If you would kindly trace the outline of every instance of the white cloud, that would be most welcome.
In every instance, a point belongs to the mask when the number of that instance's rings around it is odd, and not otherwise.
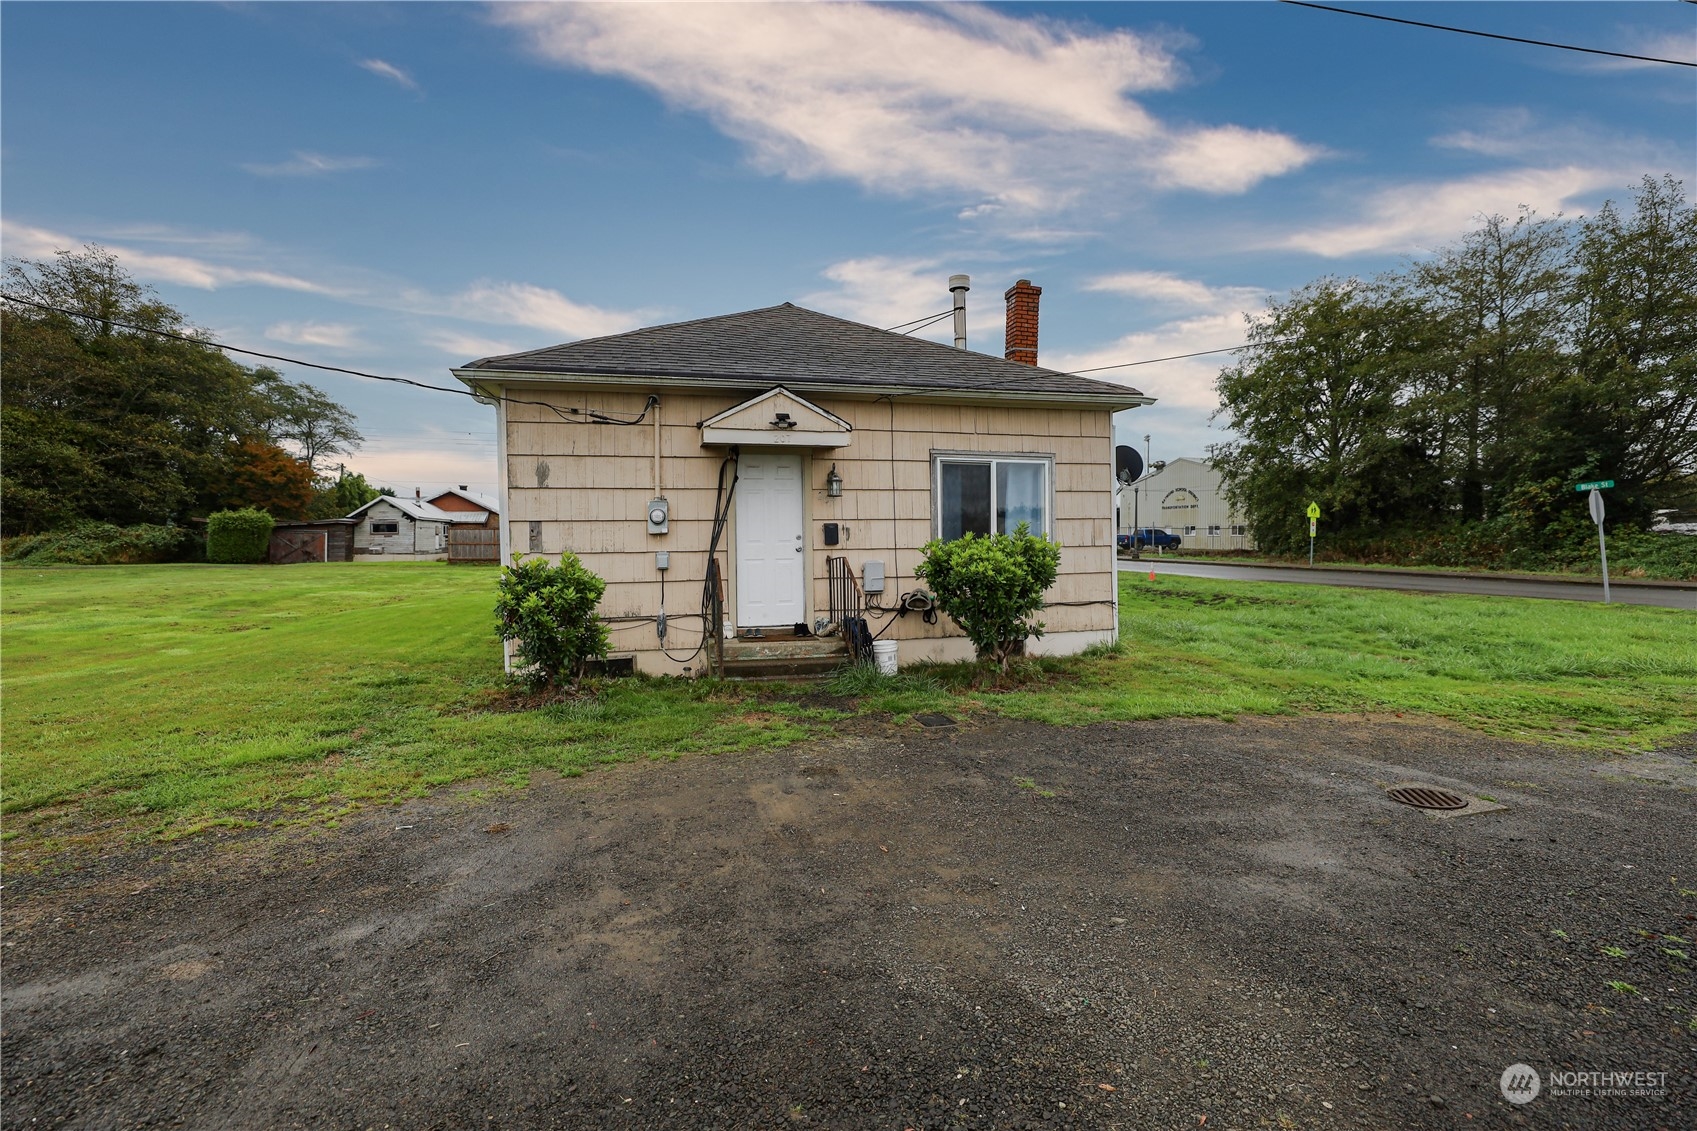
[[[836,286],[804,296],[801,301],[805,306],[867,324],[883,326],[901,323],[951,307],[952,298],[947,288],[948,274],[933,260],[871,256],[835,262],[820,273]]]
[[[1087,291],[1113,293],[1158,304],[1196,309],[1241,311],[1253,308],[1266,293],[1263,289],[1251,287],[1213,287],[1195,280],[1185,279],[1169,273],[1149,271],[1129,271],[1096,278],[1085,283],[1083,289]]]
[[[372,58],[359,61],[358,65],[369,72],[394,82],[406,89],[415,92],[420,92],[419,84],[404,70],[382,59]]]
[[[434,428],[412,435],[368,438],[350,463],[350,470],[357,470],[375,485],[389,487],[410,498],[415,487],[440,490],[447,484],[468,483],[473,489],[495,494],[489,486],[498,480],[493,413],[481,406],[474,406],[488,425],[487,433],[452,432]]]
[[[143,281],[170,283],[206,290],[235,285],[259,285],[300,292],[328,295],[337,294],[334,288],[289,274],[264,268],[221,264],[193,257],[163,254],[106,244],[107,250],[116,254],[127,270]],[[51,258],[58,250],[76,250],[86,242],[64,234],[7,221],[0,221],[0,233],[6,245],[6,254],[39,259]]]
[[[208,290],[244,284],[326,296],[356,305],[433,318],[448,317],[492,324],[525,326],[564,338],[592,337],[636,328],[651,312],[609,310],[573,301],[553,290],[527,283],[481,280],[453,296],[434,293],[368,272],[339,271],[346,281],[336,284],[323,283],[260,265],[218,262],[211,259],[156,253],[114,243],[104,243],[130,273],[143,282],[174,284]],[[58,250],[75,250],[90,241],[6,220],[0,223],[6,254],[39,259],[51,258]],[[352,328],[336,323],[275,323],[266,334],[281,340],[339,348],[356,348]],[[479,344],[503,347],[505,343],[466,338]],[[477,355],[512,351],[498,348]],[[318,335],[314,341],[299,335]]]
[[[359,340],[357,327],[340,323],[307,322],[278,322],[266,328],[263,335],[269,339],[293,344],[319,346],[339,350],[355,350],[364,348],[364,343]]]
[[[1647,29],[1625,29],[1614,44],[1609,45],[1608,49],[1647,57],[1651,59],[1697,62],[1697,32],[1652,31]],[[1563,60],[1569,66],[1588,71],[1633,71],[1652,70],[1671,74],[1667,63],[1636,59],[1613,58],[1604,56],[1585,56]]]
[[[1679,157],[1664,141],[1652,140],[1641,135],[1581,121],[1546,122],[1525,107],[1466,110],[1462,127],[1429,139],[1434,148],[1518,161],[1547,168],[1570,165],[1613,170],[1620,176],[1630,176],[1633,170],[1676,167]]]
[[[247,253],[255,248],[257,242],[250,234],[237,231],[198,231],[165,224],[145,223],[105,225],[94,232],[94,239],[101,242],[109,240],[161,244],[215,251],[227,255]]]
[[[873,326],[891,327],[952,309],[953,297],[948,288],[949,277],[961,271],[946,269],[936,260],[872,256],[841,261],[826,268],[822,274],[836,286],[809,294],[800,300],[804,306]],[[1005,307],[999,290],[975,288],[967,294],[969,348],[983,352],[1001,353]],[[927,327],[911,331],[914,337],[953,343],[953,318],[945,318]]]
[[[1115,416],[1120,442],[1131,442],[1146,433],[1153,437],[1152,458],[1170,460],[1181,456],[1202,457],[1209,445],[1229,439],[1229,434],[1209,423],[1219,403],[1214,384],[1220,369],[1233,363],[1233,353],[1214,354],[1087,374],[1094,379],[1130,386],[1155,399],[1157,403]],[[1130,360],[1163,358],[1233,345],[1244,341],[1245,328],[1240,314],[1216,313],[1169,323],[1149,331],[1129,334],[1108,345],[1077,354],[1059,356],[1044,362],[1071,371]]]
[[[1246,335],[1243,311],[1219,311],[1168,322],[1150,330],[1127,334],[1106,345],[1079,352],[1057,354],[1043,360],[1043,365],[1072,373],[1132,361],[1173,358],[1177,360],[1085,373],[1093,379],[1129,385],[1158,398],[1163,405],[1201,411],[1205,415],[1218,405],[1212,385],[1221,367],[1232,364],[1232,353],[1212,353],[1199,357],[1180,356],[1242,344]]]
[[[1405,184],[1373,190],[1357,210],[1358,217],[1346,222],[1299,231],[1276,241],[1274,245],[1332,258],[1368,252],[1415,252],[1454,241],[1474,226],[1478,216],[1494,214],[1513,216],[1523,205],[1545,216],[1581,208],[1600,193],[1624,188],[1632,179],[1616,168],[1572,165],[1550,168],[1528,168],[1486,173],[1451,181]]]
[[[1452,242],[1474,227],[1479,216],[1497,214],[1513,217],[1523,205],[1545,216],[1583,212],[1609,195],[1621,199],[1644,173],[1678,167],[1685,159],[1670,142],[1619,128],[1606,128],[1584,120],[1549,121],[1523,106],[1464,108],[1454,112],[1458,127],[1428,139],[1431,147],[1446,153],[1445,163],[1507,165],[1450,179],[1374,185],[1336,185],[1329,191],[1343,204],[1332,211],[1339,219],[1273,240],[1270,245],[1335,257],[1367,252],[1416,252]]]
[[[297,150],[290,160],[274,164],[244,163],[241,168],[257,176],[278,177],[314,176],[346,171],[374,168],[380,164],[375,158],[360,156],[337,157]]]
[[[553,290],[531,284],[482,280],[447,301],[447,312],[457,317],[475,321],[525,326],[572,338],[593,337],[622,332],[640,326],[644,316],[640,312],[614,311],[575,302]]]
[[[553,62],[630,79],[657,91],[672,104],[705,113],[724,132],[744,143],[758,168],[794,178],[844,177],[881,192],[970,193],[972,215],[985,215],[997,204],[1049,209],[1134,182],[1215,193],[1244,191],[1262,178],[1300,167],[1320,152],[1285,135],[1233,126],[1200,129],[1164,125],[1128,95],[1175,87],[1184,76],[1168,41],[1126,31],[1076,27],[1045,19],[1019,19],[979,5],[955,4],[924,8],[842,4],[784,5],[513,4],[494,7],[491,19],[519,31],[532,51]]]
[[[1298,169],[1321,154],[1321,150],[1276,132],[1225,125],[1177,136],[1158,160],[1158,182],[1173,187],[1186,187],[1217,194],[1243,193],[1264,179]]]
[[[1131,386],[1156,399],[1156,403],[1119,416],[1115,423],[1122,432],[1153,435],[1155,459],[1205,455],[1207,445],[1229,439],[1229,434],[1208,422],[1219,405],[1214,383],[1220,370],[1235,363],[1235,353],[1217,352],[1246,342],[1245,315],[1259,315],[1270,292],[1264,288],[1241,286],[1216,287],[1158,272],[1126,272],[1093,281],[1087,288],[1191,308],[1196,312],[1119,338],[1107,344],[1076,352],[1059,351],[1044,360],[1045,365],[1074,373],[1135,360],[1152,363],[1084,373],[1093,379]]]
[[[502,340],[488,338],[449,329],[426,332],[422,339],[427,345],[455,358],[458,362],[519,352],[524,348]]]

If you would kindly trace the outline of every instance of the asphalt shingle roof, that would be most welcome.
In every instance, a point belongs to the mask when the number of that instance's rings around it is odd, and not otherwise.
[[[383,495],[349,513],[348,518],[353,518],[380,504],[386,503],[400,510],[416,520],[450,523],[480,523],[486,520],[483,513],[468,511],[444,511],[426,502],[409,498]]]
[[[653,327],[471,362],[461,369],[519,373],[729,379],[790,384],[948,391],[971,391],[1142,399],[1142,394],[1128,386],[1094,380],[910,337],[788,304]]]

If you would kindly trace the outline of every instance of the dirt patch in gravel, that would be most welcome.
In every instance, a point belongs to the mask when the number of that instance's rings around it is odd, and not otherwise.
[[[1697,997],[1690,965],[1666,954],[1697,933],[1691,789],[1561,752],[1404,724],[1308,719],[1054,727],[971,720],[947,729],[889,728],[783,752],[617,768],[470,805],[446,796],[367,814],[360,824],[307,840],[214,838],[6,884],[4,1125],[88,1127],[1173,1128],[1677,1127],[1697,1108]],[[1660,1098],[1543,1096],[1520,1108],[1502,1100],[1497,1079],[1515,1061],[1550,1070],[1666,1072]],[[1386,799],[1385,786],[1413,779],[1507,806],[1442,822]]]

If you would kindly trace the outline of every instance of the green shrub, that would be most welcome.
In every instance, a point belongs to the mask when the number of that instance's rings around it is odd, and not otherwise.
[[[182,527],[150,525],[124,527],[103,523],[84,523],[66,529],[6,539],[0,559],[37,565],[99,565],[156,563],[189,559],[199,555],[199,539],[192,531]]]
[[[1057,580],[1060,546],[1043,537],[1030,535],[1023,523],[1012,535],[977,536],[970,533],[954,541],[933,540],[923,548],[925,559],[914,572],[932,587],[938,606],[959,624],[972,642],[980,658],[993,660],[1006,672],[1010,658],[1022,652],[1027,639],[1043,635],[1043,623],[1028,619],[1042,607],[1044,593]]]
[[[513,565],[502,568],[496,604],[497,629],[503,641],[516,640],[521,674],[534,684],[556,686],[565,674],[576,684],[587,661],[606,657],[610,633],[596,611],[607,584],[571,553],[563,553],[557,568],[541,557],[526,561],[516,553]]]
[[[252,508],[245,508],[240,510],[215,512],[208,517],[206,558],[209,562],[242,564],[264,561],[267,557],[270,536],[274,525],[272,517],[266,512]]]

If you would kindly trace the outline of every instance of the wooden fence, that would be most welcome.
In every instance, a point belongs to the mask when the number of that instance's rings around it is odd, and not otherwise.
[[[499,529],[454,525],[448,527],[447,536],[448,561],[452,563],[469,564],[499,564]]]

